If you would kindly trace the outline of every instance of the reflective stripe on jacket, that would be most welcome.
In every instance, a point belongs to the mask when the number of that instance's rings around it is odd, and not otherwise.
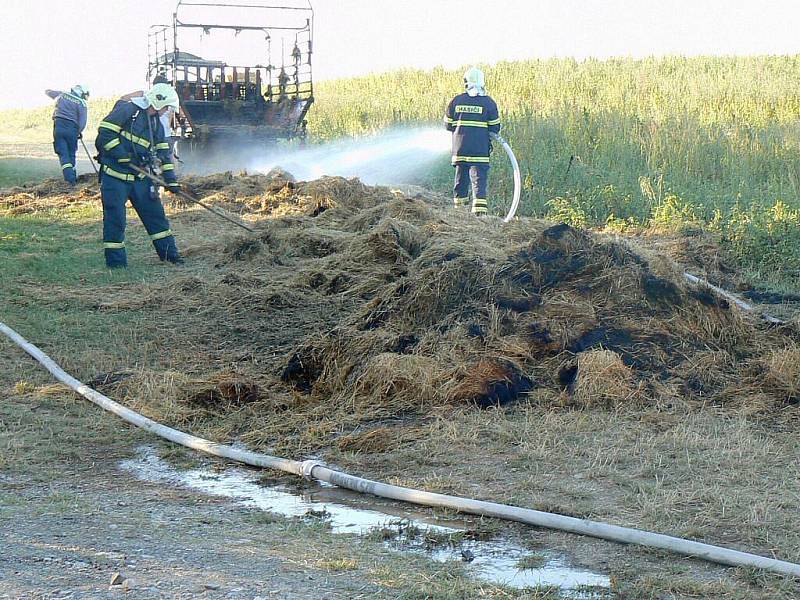
[[[490,96],[470,96],[466,93],[462,93],[454,98],[448,105],[444,121],[447,130],[453,132],[452,147],[452,163],[484,164],[489,162],[489,132],[500,132],[500,119],[496,103]]]
[[[156,154],[161,162],[163,179],[168,183],[176,181],[172,155],[158,115],[149,116],[146,109],[142,109],[132,102],[123,99],[117,103],[109,114],[100,122],[95,145],[100,155],[100,161],[104,168],[104,173],[122,180],[131,181],[141,176],[128,166],[133,163],[139,166],[147,164],[151,152]]]

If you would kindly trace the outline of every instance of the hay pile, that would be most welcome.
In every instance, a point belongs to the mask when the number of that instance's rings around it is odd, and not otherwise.
[[[505,224],[494,218],[480,220],[423,199],[337,177],[298,183],[286,175],[220,175],[187,179],[197,196],[238,213],[249,213],[258,235],[237,237],[209,257],[214,269],[193,269],[165,288],[129,301],[131,306],[153,305],[174,318],[170,328],[194,360],[196,374],[205,371],[208,385],[188,382],[176,392],[183,405],[208,408],[218,402],[248,414],[235,433],[251,444],[283,438],[303,448],[326,446],[384,448],[400,439],[386,433],[386,427],[460,407],[484,407],[530,401],[552,406],[623,408],[627,406],[721,405],[763,414],[795,406],[800,396],[799,350],[791,331],[773,330],[746,317],[707,289],[686,284],[680,268],[661,254],[635,250],[625,240],[531,219]],[[124,311],[124,301],[104,308]]]
[[[405,199],[384,203],[380,214],[329,262],[335,278],[352,277],[349,289],[357,292],[364,302],[327,333],[299,344],[284,365],[282,379],[322,403],[350,406],[356,412],[378,418],[449,404],[499,405],[531,394],[562,403],[582,405],[655,402],[668,382],[676,391],[676,397],[714,397],[721,388],[695,387],[683,377],[697,355],[714,349],[736,358],[731,364],[720,363],[725,381],[738,381],[741,362],[760,358],[766,348],[791,342],[758,329],[707,290],[687,287],[668,263],[645,259],[617,241],[592,236],[564,225],[529,222],[506,227],[438,213]],[[395,216],[406,205],[404,219]]]
[[[491,219],[482,221],[384,188],[364,186],[356,180],[325,178],[313,182],[297,183],[243,197],[221,190],[233,210],[262,213],[257,241],[243,237],[224,249],[223,275],[193,282],[183,300],[188,308],[204,304],[217,315],[222,336],[244,336],[251,351],[267,353],[274,358],[264,375],[279,380],[291,394],[290,405],[302,407],[304,416],[328,413],[347,423],[378,423],[428,414],[450,406],[490,406],[522,400],[576,406],[672,405],[690,402],[744,405],[758,397],[759,410],[772,410],[798,401],[792,384],[800,384],[800,375],[784,368],[779,377],[776,360],[797,350],[792,337],[747,319],[708,290],[687,285],[678,266],[663,257],[633,250],[625,241],[531,219],[507,225]]]

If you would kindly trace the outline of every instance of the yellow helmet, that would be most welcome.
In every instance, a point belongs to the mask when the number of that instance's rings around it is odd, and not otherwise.
[[[167,106],[173,107],[176,111],[179,109],[179,99],[176,91],[171,85],[164,83],[157,83],[143,95],[154,109],[159,110]]]

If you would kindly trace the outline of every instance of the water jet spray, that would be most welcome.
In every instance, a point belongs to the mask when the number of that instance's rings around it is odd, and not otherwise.
[[[339,141],[295,151],[269,154],[251,162],[251,170],[268,173],[272,168],[281,167],[300,179],[315,179],[326,175],[331,176],[358,177],[367,185],[407,183],[409,178],[422,172],[449,151],[449,133],[439,128],[415,128],[417,129],[385,131],[373,136]],[[521,190],[521,178],[518,162],[508,142],[498,134],[490,133],[491,138],[501,145],[509,158],[513,171],[514,189],[511,207],[503,220],[508,223],[513,219],[519,206]]]

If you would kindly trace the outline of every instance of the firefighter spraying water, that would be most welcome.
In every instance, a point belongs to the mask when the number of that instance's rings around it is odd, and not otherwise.
[[[446,130],[453,132],[452,153],[451,161],[455,169],[455,181],[453,189],[453,201],[456,208],[464,206],[469,198],[469,188],[471,183],[473,196],[471,210],[473,214],[479,217],[486,215],[488,210],[487,195],[488,176],[491,148],[490,134],[499,132],[501,126],[498,109],[495,101],[486,93],[484,73],[479,69],[473,66],[464,73],[465,92],[458,95],[448,105],[444,119]]]

